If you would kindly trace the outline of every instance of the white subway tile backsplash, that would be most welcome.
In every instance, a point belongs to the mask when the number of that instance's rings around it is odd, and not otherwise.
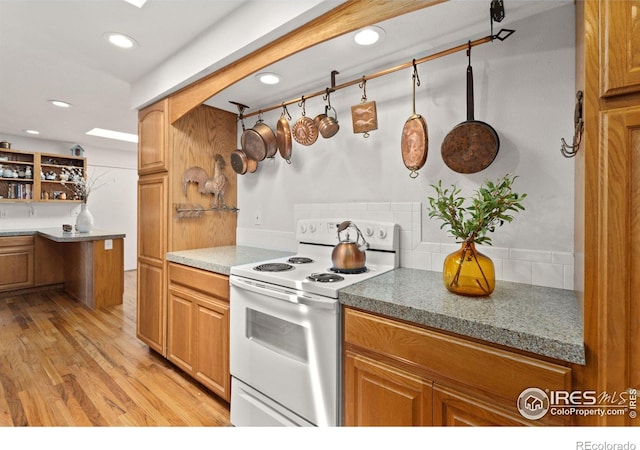
[[[294,219],[331,217],[395,222],[400,225],[400,265],[404,267],[441,272],[444,259],[447,255],[459,249],[461,244],[452,241],[444,243],[422,241],[422,220],[423,206],[421,202],[359,202],[357,203],[320,203],[298,204],[294,206]],[[497,280],[539,285],[572,290],[574,286],[574,257],[573,253],[498,247],[478,245],[478,250],[493,260]],[[265,230],[246,229],[238,232],[238,243],[244,245],[264,245],[265,239],[270,243],[271,247],[284,250],[292,250],[295,246],[289,234],[280,232],[271,233]]]
[[[552,252],[552,263],[557,264],[568,265],[572,265],[572,267],[574,263],[574,259],[573,254],[569,253],[557,252]]]
[[[367,210],[372,211],[391,211],[391,203],[387,202],[381,202],[377,203],[368,203],[367,206]]]
[[[552,260],[550,251],[545,251],[529,250],[510,248],[510,259],[515,260],[531,261],[540,262],[546,262],[551,263]]]
[[[411,232],[413,224],[412,217],[412,213],[409,211],[395,211],[391,214],[393,214],[393,222],[397,223],[400,227],[403,230]]]
[[[574,265],[564,265],[563,268],[563,288],[569,290],[574,290]]]
[[[391,203],[390,207],[392,211],[401,211],[412,212],[413,208],[415,204],[421,204],[418,202],[401,202],[397,203]]]
[[[400,248],[402,251],[402,253],[410,253],[412,249],[413,251],[412,235],[411,231],[406,231],[401,229],[400,232]]]
[[[432,253],[431,260],[431,270],[437,272],[442,272],[443,268],[444,260],[446,256],[446,254],[440,253]]]
[[[441,253],[441,244],[439,243],[421,242],[414,250],[418,252],[440,253]]]
[[[424,270],[432,270],[432,253],[426,252],[413,252],[414,257],[413,260],[413,268]]]
[[[493,259],[500,258],[498,259],[509,260],[509,249],[507,248],[495,247],[483,245],[484,246],[478,246],[476,247],[478,251]]]
[[[514,260],[510,260],[507,264],[503,264],[503,280],[513,282],[519,283],[532,284],[532,264],[530,261]]]
[[[556,288],[564,288],[564,273],[562,265],[546,263],[540,263],[535,262],[531,263],[532,271],[532,284]]]

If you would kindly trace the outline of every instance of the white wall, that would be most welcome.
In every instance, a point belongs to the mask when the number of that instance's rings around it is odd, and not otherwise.
[[[496,179],[507,173],[518,174],[514,189],[528,194],[525,212],[493,234],[493,254],[505,261],[504,270],[497,274],[499,279],[573,289],[573,230],[574,162],[561,156],[559,151],[561,136],[569,140],[572,134],[575,95],[574,58],[575,48],[574,5],[570,5],[511,24],[518,31],[508,39],[476,47],[471,51],[475,80],[475,119],[487,122],[497,130],[501,143],[498,156],[491,166],[479,173],[467,175],[455,173],[445,165],[440,155],[440,146],[445,135],[457,124],[466,119],[465,92],[466,54],[462,52],[420,65],[418,69],[422,83],[417,92],[416,109],[427,120],[429,135],[429,156],[417,179],[411,179],[400,155],[400,139],[404,123],[411,114],[411,69],[372,80],[367,85],[368,98],[377,102],[379,128],[367,139],[352,133],[350,107],[360,102],[361,91],[355,86],[333,93],[330,99],[337,110],[341,128],[336,136],[327,140],[320,138],[313,146],[305,147],[294,142],[292,165],[279,158],[261,162],[256,173],[238,177],[238,245],[263,242],[265,247],[295,248],[294,233],[296,204],[315,205],[321,214],[325,204],[353,204],[355,209],[397,204],[417,202],[421,204],[421,237],[413,247],[403,250],[402,266],[438,270],[442,255],[453,241],[427,214],[427,197],[434,193],[430,186],[441,178],[445,184],[456,183],[470,194],[485,178]],[[306,102],[307,115],[315,116],[323,109],[322,98],[316,97]],[[278,110],[262,115],[266,122],[274,127],[280,115]],[[302,112],[296,106],[288,108],[295,122]],[[255,214],[261,215],[261,225],[254,225]],[[370,73],[384,68],[371,66]],[[306,94],[292,91],[290,97]]]
[[[88,207],[95,219],[95,228],[118,233],[125,233],[125,253],[124,264],[125,270],[136,270],[137,234],[137,153],[110,149],[84,146],[89,176],[97,176],[106,172],[100,179],[106,183],[103,187],[97,189],[89,196]],[[49,227],[60,227],[64,223],[74,223],[79,208],[77,204],[64,204],[32,202],[28,203],[1,203],[0,208],[5,211],[7,217],[0,219],[0,230],[10,230],[33,229]],[[3,135],[2,139],[11,142],[13,149],[28,151],[69,155],[74,144],[37,139],[19,136]],[[32,207],[36,216],[28,215]]]

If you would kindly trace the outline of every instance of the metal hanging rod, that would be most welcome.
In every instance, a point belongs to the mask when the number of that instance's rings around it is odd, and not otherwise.
[[[419,64],[462,51],[466,51],[471,47],[473,47],[497,40],[503,41],[513,34],[516,30],[506,29],[503,28],[496,34],[486,36],[427,56],[407,62],[406,63],[364,76],[338,85],[334,85],[336,71],[332,71],[332,83],[331,92],[335,91],[373,79],[393,73],[413,66]],[[300,103],[314,97],[326,95],[329,88],[325,89],[293,99],[249,113],[242,115],[246,118],[296,103]]]

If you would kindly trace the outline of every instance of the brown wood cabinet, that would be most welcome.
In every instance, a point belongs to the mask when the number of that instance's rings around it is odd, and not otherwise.
[[[159,173],[139,177],[138,185],[138,252],[137,275],[137,337],[159,353],[165,355],[166,341],[165,334],[166,304],[165,300],[166,294],[165,257],[167,246],[167,217],[169,213],[167,205],[167,173]]]
[[[640,0],[628,1],[604,1],[599,3],[600,27],[600,39],[602,44],[601,59],[602,70],[600,80],[600,91],[602,96],[606,97],[640,91],[640,40],[638,36],[640,32]]]
[[[235,244],[236,214],[231,211],[205,211],[200,218],[181,218],[176,211],[176,204],[198,204],[205,208],[211,207],[212,196],[199,193],[197,187],[187,183],[185,193],[182,177],[186,170],[194,166],[203,168],[212,178],[215,154],[221,154],[228,162],[223,172],[228,181],[225,196],[227,205],[236,207],[236,177],[229,160],[230,153],[236,149],[237,134],[236,115],[204,105],[194,109],[174,124],[169,124],[167,117],[168,100],[166,99],[139,111],[138,207],[138,242],[137,337],[162,355],[167,357],[167,252]]]
[[[344,424],[348,426],[423,426],[432,425],[432,388],[433,382],[413,373],[352,351],[345,351],[345,371],[344,394],[346,403]]]
[[[5,291],[30,287],[34,284],[34,236],[11,236],[9,237],[0,237],[0,291]]]
[[[68,176],[73,173],[86,177],[86,159],[82,157],[76,157],[57,154],[42,153],[7,149],[0,149],[0,191],[0,202],[73,202],[77,203],[81,201],[72,187],[73,181],[63,181],[59,176],[66,173]],[[7,169],[18,174],[18,178],[4,176]],[[46,176],[55,175],[55,179],[41,179],[41,173]]]
[[[585,346],[587,350],[587,366],[574,368],[574,383],[577,389],[605,392],[620,392],[640,385],[640,348],[637,337],[640,333],[640,269],[638,261],[640,254],[640,106],[640,42],[637,37],[640,26],[640,1],[608,1],[589,0],[577,3],[578,53],[578,88],[584,90],[584,130],[582,146],[576,157],[576,211],[575,232],[576,274],[584,273],[584,281],[576,285],[584,304],[585,320]],[[640,425],[638,417],[606,415],[602,417],[578,417],[576,422],[582,425]]]
[[[229,344],[229,277],[173,263],[169,263],[168,328],[167,358],[219,396],[228,402],[230,398]]]
[[[517,399],[525,389],[536,387],[543,390],[571,390],[571,369],[561,365],[409,324],[350,308],[344,308],[344,424],[348,426],[429,425],[515,425],[568,424],[570,419],[548,415],[537,421],[526,420],[517,409]]]

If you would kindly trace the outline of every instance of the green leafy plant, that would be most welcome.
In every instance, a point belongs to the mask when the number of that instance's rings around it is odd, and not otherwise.
[[[460,195],[461,189],[452,184],[450,188],[443,188],[441,179],[437,184],[431,185],[436,190],[436,196],[428,198],[430,208],[429,217],[438,219],[442,221],[441,229],[448,226],[451,234],[460,242],[492,245],[491,240],[487,233],[495,231],[496,227],[502,226],[506,222],[511,222],[514,218],[513,213],[525,210],[520,201],[526,198],[526,194],[518,194],[511,189],[516,177],[508,174],[494,182],[488,180],[475,191],[475,195],[468,199]],[[464,205],[467,200],[471,201],[471,205]]]

